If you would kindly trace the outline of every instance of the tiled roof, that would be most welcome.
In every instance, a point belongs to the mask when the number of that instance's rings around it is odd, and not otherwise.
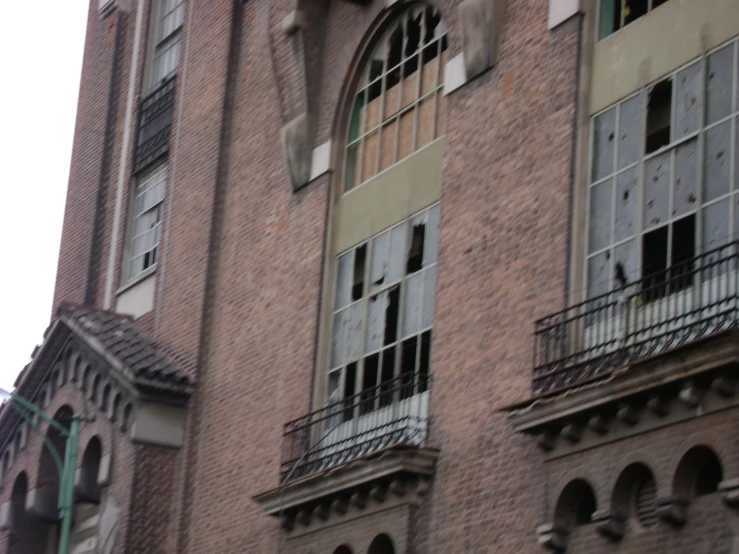
[[[191,380],[176,361],[175,356],[140,332],[128,316],[78,305],[67,305],[62,307],[59,314],[60,318],[74,329],[97,341],[107,353],[118,361],[131,372],[133,378],[151,381],[154,386],[158,383],[178,387],[190,387]]]

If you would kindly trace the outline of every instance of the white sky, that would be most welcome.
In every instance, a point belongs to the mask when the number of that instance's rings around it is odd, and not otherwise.
[[[0,9],[0,198],[0,207],[0,387],[11,388],[17,374],[29,360],[35,345],[39,343],[50,319],[57,260],[70,162],[87,14],[88,0],[59,0],[15,1],[3,0]]]

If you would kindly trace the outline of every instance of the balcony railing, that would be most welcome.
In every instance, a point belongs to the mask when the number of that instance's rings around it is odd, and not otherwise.
[[[425,373],[407,373],[325,407],[288,423],[284,426],[281,472],[281,483],[325,469],[343,464],[351,460],[394,445],[422,446],[426,443],[428,431],[428,392],[431,382],[430,376]]]
[[[613,369],[736,326],[738,313],[739,243],[733,242],[648,276],[639,282],[629,284],[536,321],[533,382],[533,394],[537,395],[607,376]]]
[[[175,96],[176,77],[172,77],[154,90],[140,102],[138,132],[134,168],[135,172],[143,169],[168,151]]]

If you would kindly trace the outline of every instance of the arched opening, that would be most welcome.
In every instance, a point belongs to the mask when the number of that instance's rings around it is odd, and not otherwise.
[[[14,554],[20,554],[28,551],[23,548],[27,544],[32,525],[32,523],[25,509],[26,498],[28,491],[28,480],[25,472],[21,472],[16,478],[11,494],[10,513],[10,535],[8,552]]]
[[[395,554],[395,550],[392,541],[388,535],[384,534],[381,534],[374,538],[370,545],[368,550],[368,554]]]
[[[96,435],[89,441],[82,458],[82,463],[80,469],[79,477],[75,491],[80,499],[96,503],[100,501],[101,490],[98,484],[98,478],[102,454],[102,447],[101,442]]]
[[[647,466],[641,463],[633,463],[624,469],[617,480],[613,491],[612,508],[614,514],[626,518],[633,517],[639,526],[643,528],[650,528],[658,524],[657,507],[656,503],[657,497],[657,484],[651,471]]]
[[[561,530],[568,530],[576,526],[587,524],[592,522],[592,517],[597,508],[596,498],[592,488],[587,481],[580,479],[575,479],[567,484],[561,492],[556,505],[554,519],[556,527]]]
[[[344,544],[336,548],[333,552],[333,554],[353,554],[351,548],[347,545]]]
[[[710,447],[702,445],[694,447],[687,451],[678,464],[673,482],[673,493],[675,497],[688,501],[696,497],[707,495],[717,492],[719,483],[723,480],[723,470],[717,455]]]
[[[401,14],[379,39],[364,66],[354,99],[346,132],[346,146],[344,168],[344,191],[349,190],[359,185],[443,135],[446,121],[446,102],[443,93],[443,84],[447,45],[446,28],[439,12],[431,6],[415,6]]]

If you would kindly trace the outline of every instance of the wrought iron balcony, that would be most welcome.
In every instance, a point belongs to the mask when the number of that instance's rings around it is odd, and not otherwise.
[[[175,91],[176,76],[166,81],[141,101],[139,111],[139,119],[137,141],[134,164],[134,171],[140,171],[166,153],[169,147],[169,139],[172,122]]]
[[[338,466],[360,457],[394,445],[421,446],[425,445],[428,433],[428,397],[431,379],[426,373],[406,373],[314,412],[287,423],[284,428],[281,473],[281,483],[293,480],[327,468]]]
[[[739,243],[732,242],[666,269],[653,273],[645,278],[538,320],[535,325],[533,394],[538,395],[605,377],[615,369],[676,347],[736,326],[738,321],[739,261]]]

